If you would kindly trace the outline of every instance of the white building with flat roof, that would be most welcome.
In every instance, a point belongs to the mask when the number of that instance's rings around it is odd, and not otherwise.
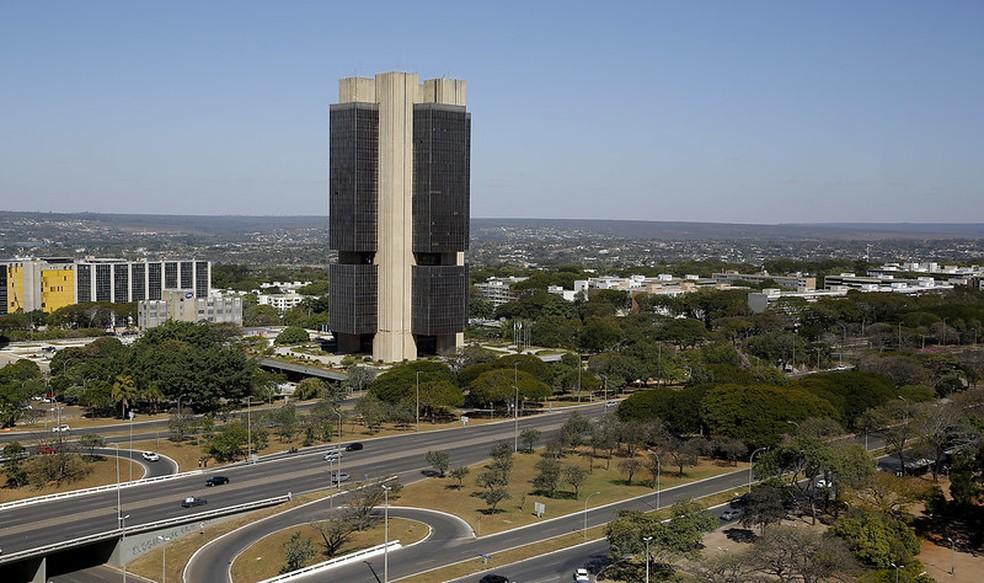
[[[137,303],[137,312],[138,328],[145,329],[156,327],[169,320],[188,322],[229,323],[241,326],[243,321],[242,298],[238,296],[224,296],[216,294],[197,298],[191,290],[164,290],[160,300],[142,300]]]

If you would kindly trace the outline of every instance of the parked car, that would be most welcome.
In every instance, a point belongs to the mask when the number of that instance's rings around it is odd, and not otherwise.
[[[181,506],[184,508],[188,508],[195,507],[207,504],[207,500],[202,497],[187,497],[182,501]]]
[[[732,508],[728,508],[720,515],[720,519],[729,522],[737,520],[741,515],[741,510]]]
[[[355,442],[354,443],[350,443],[345,446],[344,450],[349,452],[354,451],[359,451],[364,449],[363,443]]]
[[[150,451],[144,451],[141,455],[143,459],[149,462],[155,462],[159,461],[160,457],[157,453]]]
[[[509,583],[509,579],[501,575],[493,574],[488,574],[480,578],[479,583]]]
[[[574,572],[573,580],[577,583],[590,583],[590,576],[588,570],[583,568],[579,568]]]
[[[229,483],[229,478],[224,476],[212,476],[206,480],[205,485],[209,487],[224,485]]]
[[[56,426],[51,429],[52,432],[60,433],[61,432],[69,432],[71,429],[69,425],[65,424],[61,424]]]

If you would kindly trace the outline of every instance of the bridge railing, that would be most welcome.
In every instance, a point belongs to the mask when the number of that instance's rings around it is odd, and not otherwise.
[[[287,573],[263,580],[259,583],[282,583],[300,577],[324,571],[375,556],[382,554],[388,550],[393,551],[398,550],[401,546],[398,540],[387,543],[371,547],[339,557]]]
[[[217,517],[274,505],[292,500],[292,493],[284,495],[182,516],[128,526],[124,528],[118,528],[68,540],[7,554],[0,554],[0,565],[38,556],[46,555],[54,552],[123,536],[130,533],[137,533],[151,531],[175,525],[206,520]]]

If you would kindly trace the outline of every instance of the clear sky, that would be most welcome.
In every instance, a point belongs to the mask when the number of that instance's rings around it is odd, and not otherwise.
[[[0,210],[19,210],[223,214],[318,214],[327,212],[327,105],[337,99],[337,78],[397,69],[467,79],[473,120],[472,215],[478,217],[541,217],[764,222],[815,221],[984,221],[984,1],[976,1],[576,2],[366,2],[180,2],[0,0]]]

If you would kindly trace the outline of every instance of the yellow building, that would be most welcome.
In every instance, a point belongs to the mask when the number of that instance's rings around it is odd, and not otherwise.
[[[45,312],[49,313],[61,308],[75,304],[75,273],[73,268],[58,268],[56,269],[42,269],[41,274],[41,309]]]
[[[0,296],[4,305],[0,307],[0,313],[26,313],[37,310],[51,313],[58,309],[75,303],[75,273],[73,265],[62,263],[49,263],[43,260],[19,260],[0,265],[0,270],[4,271],[0,281],[5,286]]]

